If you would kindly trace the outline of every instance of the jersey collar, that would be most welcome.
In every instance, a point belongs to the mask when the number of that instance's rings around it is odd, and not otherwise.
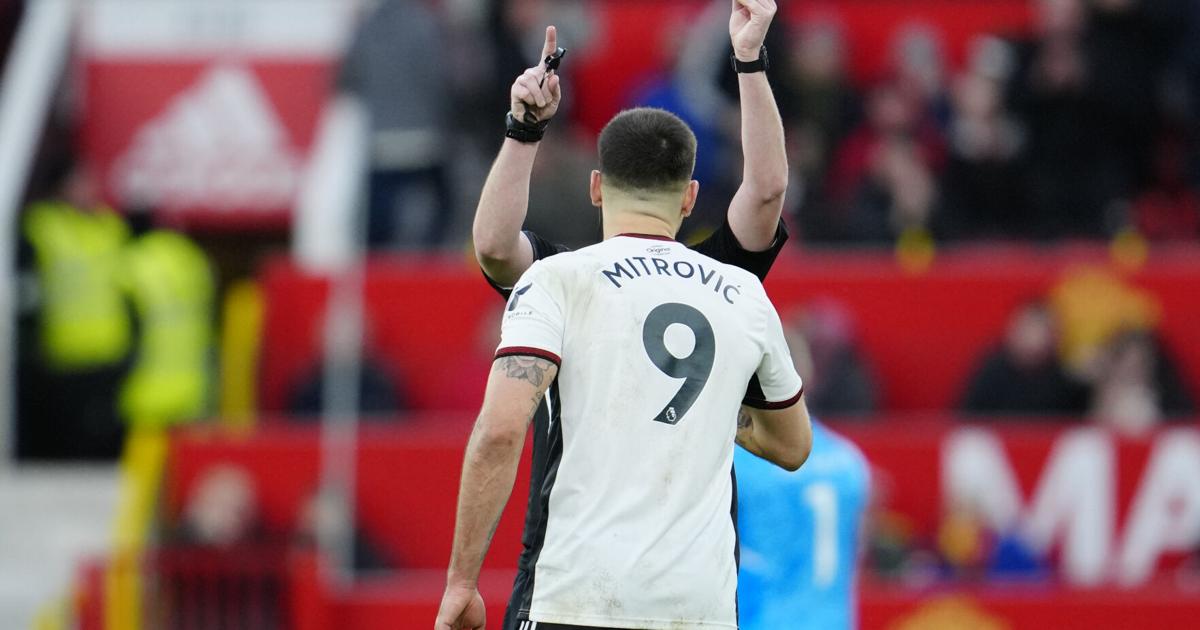
[[[620,233],[615,236],[638,238],[656,240],[674,242],[676,241],[676,239],[660,235],[655,235],[636,233]]]

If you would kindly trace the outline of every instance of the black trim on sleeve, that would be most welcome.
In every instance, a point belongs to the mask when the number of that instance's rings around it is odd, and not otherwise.
[[[785,222],[780,218],[772,245],[767,250],[756,252],[745,249],[736,238],[727,220],[711,236],[690,248],[721,262],[736,266],[752,273],[760,279],[764,280],[789,237]]]
[[[767,410],[778,410],[785,409],[794,405],[800,400],[804,392],[803,384],[798,391],[793,397],[786,400],[777,402],[770,401],[760,398],[752,397],[749,395],[743,399],[742,404],[753,408]]]
[[[565,245],[547,240],[531,230],[523,230],[523,232],[530,242],[533,252],[533,260],[536,261],[550,257],[554,255],[571,251],[570,248]]]
[[[529,230],[523,230],[522,232],[530,243],[532,250],[534,262],[544,259],[557,254],[567,252],[571,249],[564,245],[552,242]],[[491,278],[484,269],[480,267],[481,272],[489,285],[495,290],[507,301],[514,287],[504,287]]]
[[[537,348],[521,346],[511,346],[498,349],[495,354],[494,360],[509,356],[530,356],[553,362],[557,366],[561,366],[561,358],[555,353],[545,350]]]

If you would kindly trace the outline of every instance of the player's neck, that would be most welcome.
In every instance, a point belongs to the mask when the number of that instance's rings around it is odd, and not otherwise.
[[[657,216],[634,212],[614,212],[604,214],[603,225],[603,236],[605,240],[623,234],[634,234],[652,236],[659,236],[671,239],[675,239],[678,227]]]

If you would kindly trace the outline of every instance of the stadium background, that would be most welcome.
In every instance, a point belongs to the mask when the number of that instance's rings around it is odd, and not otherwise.
[[[480,399],[501,305],[482,280],[469,249],[468,225],[484,172],[497,145],[509,82],[536,52],[542,25],[554,22],[570,52],[563,69],[567,104],[542,146],[527,223],[551,238],[578,244],[598,236],[583,184],[596,132],[620,107],[646,102],[678,110],[698,131],[703,201],[688,237],[712,228],[737,184],[736,96],[727,91],[724,0],[389,1],[364,23],[375,3],[327,1],[0,0],[0,210],[5,222],[5,393],[0,434],[0,626],[22,628],[428,628],[441,593],[462,447]],[[860,617],[863,628],[1189,627],[1200,612],[1200,439],[1194,406],[1200,387],[1200,8],[1185,0],[816,0],[784,3],[768,43],[795,174],[785,214],[793,236],[766,285],[792,333],[813,410],[857,443],[872,462],[874,489],[863,546]],[[210,269],[176,284],[164,303],[210,323],[183,330],[143,306],[141,266],[122,264],[100,277],[48,264],[29,217],[47,199],[75,219],[114,207],[128,226],[130,249],[151,233],[183,234],[203,251]],[[124,354],[80,368],[56,363],[46,317],[63,280],[97,282],[133,302]],[[500,618],[516,555],[527,474],[524,468],[486,564],[483,587],[492,620]],[[165,346],[197,350],[165,369],[150,359]],[[114,408],[108,419],[75,419],[100,405]]]

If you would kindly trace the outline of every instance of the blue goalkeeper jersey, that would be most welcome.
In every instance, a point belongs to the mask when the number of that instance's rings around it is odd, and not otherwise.
[[[860,530],[869,491],[869,472],[866,460],[857,446],[814,420],[812,452],[802,468],[792,474],[739,448],[734,453],[738,493],[738,526],[741,548],[741,561],[738,589],[740,630],[808,629],[837,630],[856,627],[856,569]]]

